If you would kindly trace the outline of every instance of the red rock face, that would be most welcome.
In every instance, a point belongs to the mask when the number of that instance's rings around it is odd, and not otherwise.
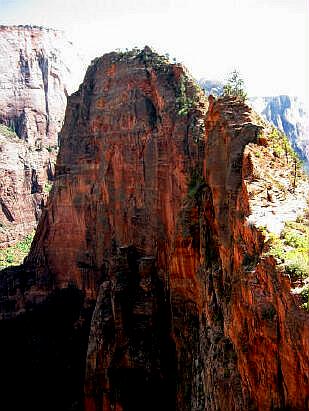
[[[0,246],[3,247],[23,237],[36,226],[42,202],[46,196],[45,183],[52,179],[57,152],[58,142],[58,134],[62,126],[66,104],[67,95],[77,88],[82,76],[83,63],[70,42],[66,40],[63,33],[54,30],[28,26],[0,26],[0,122],[14,130],[23,143],[7,137],[6,133],[1,133],[0,170],[1,180],[0,193],[2,208],[0,212],[0,221],[3,229],[0,233]],[[73,67],[72,72],[68,67]]]
[[[56,277],[57,285],[64,286],[72,282],[92,296],[96,296],[95,283],[98,276],[91,271],[90,278],[85,272],[87,268],[96,266],[98,270],[105,265],[107,258],[114,253],[109,245],[114,244],[121,248],[134,246],[142,255],[152,256],[158,242],[170,244],[175,241],[175,232],[182,204],[188,185],[188,177],[198,161],[198,146],[194,143],[192,130],[187,130],[188,118],[177,114],[176,101],[179,78],[183,73],[182,68],[175,66],[167,66],[167,74],[162,70],[144,66],[140,59],[133,59],[128,69],[126,60],[113,63],[117,58],[116,54],[100,60],[88,70],[88,83],[71,97],[67,113],[67,120],[62,131],[63,136],[70,134],[70,139],[64,138],[57,165],[57,176],[53,194],[55,198],[49,205],[40,227],[48,228],[48,237],[38,234],[39,240],[62,244],[62,251],[57,250],[57,260],[51,255],[53,247],[45,251],[38,242],[30,259],[41,258],[40,253],[54,265],[53,272],[58,273]],[[205,109],[202,101],[194,115],[201,118]],[[58,215],[56,224],[49,220],[51,214]],[[160,257],[160,264],[166,264],[164,255]],[[88,251],[83,255],[79,251],[83,249]],[[63,234],[63,226],[67,228]]]
[[[86,84],[71,98],[62,135],[71,134],[71,139],[64,138],[57,166],[57,177],[53,192],[55,201],[51,201],[40,225],[37,243],[28,262],[47,261],[55,275],[53,279],[60,288],[73,283],[85,291],[88,298],[96,298],[101,283],[98,303],[112,299],[117,307],[116,318],[107,319],[109,328],[115,329],[117,337],[112,350],[121,351],[115,370],[115,387],[105,396],[103,392],[110,383],[108,378],[97,388],[96,356],[103,356],[99,374],[110,367],[115,360],[110,353],[109,343],[105,343],[98,351],[95,341],[90,341],[87,371],[87,407],[93,407],[93,401],[103,401],[108,407],[123,402],[126,407],[145,408],[145,398],[150,395],[154,406],[161,406],[164,396],[156,400],[154,386],[166,393],[164,401],[171,406],[176,400],[174,374],[176,365],[174,343],[170,334],[171,322],[167,297],[169,277],[175,291],[173,298],[182,300],[182,295],[191,293],[195,301],[197,295],[195,274],[200,257],[194,250],[188,227],[182,228],[182,211],[191,174],[199,162],[199,146],[194,141],[194,127],[188,128],[188,116],[177,115],[177,100],[180,78],[184,73],[181,67],[146,61],[157,57],[145,53],[138,58],[116,62],[117,55],[113,54],[99,60],[88,71]],[[122,387],[129,375],[125,369],[136,368],[136,377],[144,389],[144,397],[134,403],[129,390]],[[205,103],[202,99],[193,113],[197,120],[205,115]],[[93,392],[100,389],[98,399],[93,398]],[[56,224],[49,219],[53,215],[57,216]],[[131,350],[128,344],[131,339],[135,342]],[[93,326],[94,335],[101,332]],[[187,230],[186,239],[181,233]],[[161,366],[167,369],[162,375]],[[43,276],[47,275],[42,267]]]
[[[237,354],[237,367],[240,372],[243,392],[247,393],[250,402],[243,409],[251,408],[260,410],[283,409],[301,410],[308,408],[308,347],[307,340],[308,330],[308,314],[297,307],[290,293],[290,284],[272,257],[263,257],[263,237],[258,229],[248,223],[244,217],[250,215],[250,203],[248,199],[247,186],[254,179],[247,151],[241,152],[248,141],[254,129],[244,107],[228,101],[219,102],[208,111],[208,136],[206,154],[206,176],[212,192],[215,218],[213,235],[218,241],[222,273],[217,294],[223,293],[220,298],[224,314],[224,332],[230,339]]]
[[[247,106],[231,98],[206,101],[180,66],[169,64],[146,48],[141,52],[105,55],[92,64],[79,91],[70,97],[61,138],[61,146],[56,168],[56,178],[52,193],[42,217],[27,263],[17,271],[6,270],[1,279],[1,311],[5,324],[14,324],[13,314],[20,313],[19,319],[27,318],[28,306],[35,312],[42,306],[54,314],[61,307],[62,293],[67,292],[72,302],[61,311],[67,315],[57,320],[66,334],[63,338],[54,328],[46,333],[54,343],[51,350],[43,338],[32,331],[47,353],[56,352],[58,358],[70,358],[70,367],[51,364],[45,374],[65,375],[70,382],[73,361],[86,360],[86,369],[79,365],[80,380],[73,384],[65,400],[60,399],[61,386],[53,383],[53,406],[67,409],[82,399],[76,393],[83,382],[85,393],[83,409],[87,411],[132,410],[243,410],[306,409],[308,398],[308,343],[308,316],[298,308],[289,292],[289,286],[271,257],[262,257],[264,243],[262,234],[246,221],[250,208],[247,186],[251,171],[246,145],[258,141],[259,128]],[[50,390],[44,387],[45,398],[50,396]],[[36,409],[43,405],[38,399]],[[77,346],[83,347],[76,355]]]

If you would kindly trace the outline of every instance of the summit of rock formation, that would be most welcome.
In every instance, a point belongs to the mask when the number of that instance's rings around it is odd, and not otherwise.
[[[293,155],[288,151],[282,155],[275,152],[272,132],[247,105],[234,98],[207,98],[180,64],[172,64],[147,47],[125,53],[110,53],[93,61],[79,90],[69,97],[52,192],[44,209],[30,253],[23,266],[3,270],[0,277],[1,347],[2,362],[1,386],[6,388],[1,401],[10,400],[12,410],[31,404],[31,410],[140,411],[196,411],[303,410],[308,407],[309,391],[308,358],[309,316],[293,292],[290,278],[269,250],[265,231],[261,229],[259,204],[266,209],[308,195],[306,179],[294,173]],[[277,183],[285,172],[289,173],[287,188]],[[303,202],[294,217],[304,209]]]
[[[0,195],[2,210],[0,208],[0,221],[2,229],[0,233],[0,246],[5,246],[23,237],[36,226],[40,208],[45,196],[44,186],[53,179],[54,165],[58,148],[58,134],[62,127],[67,100],[67,96],[77,89],[82,77],[84,66],[83,60],[78,54],[71,42],[67,40],[63,32],[36,26],[0,26],[0,122],[1,146],[0,159],[1,165],[0,172],[1,176]],[[20,140],[10,138],[14,133]]]

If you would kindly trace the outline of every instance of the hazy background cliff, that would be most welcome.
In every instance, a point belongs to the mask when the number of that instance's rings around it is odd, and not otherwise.
[[[67,102],[67,96],[76,90],[84,75],[85,62],[77,50],[61,31],[35,26],[0,26],[0,182],[0,245],[5,246],[29,234],[36,226],[41,208],[50,189],[54,173],[54,166],[58,150],[58,134],[61,129]]]

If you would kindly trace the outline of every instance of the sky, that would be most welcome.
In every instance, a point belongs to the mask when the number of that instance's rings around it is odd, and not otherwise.
[[[90,59],[118,48],[122,49],[149,45],[161,53],[168,53],[186,66],[197,79],[203,77],[208,79],[225,81],[232,70],[237,69],[244,80],[249,96],[264,96],[285,94],[300,96],[309,107],[309,1],[305,0],[0,0],[0,24],[23,24],[42,25],[65,30],[67,35],[86,57]]]

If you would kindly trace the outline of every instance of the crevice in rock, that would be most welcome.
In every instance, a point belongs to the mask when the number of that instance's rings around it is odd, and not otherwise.
[[[24,56],[24,52],[21,48],[19,51],[19,62],[21,74],[26,86],[29,86],[30,82],[30,68],[28,59]]]
[[[32,169],[31,174],[31,194],[40,193],[42,192],[42,188],[38,181],[38,177],[37,172],[35,169]]]
[[[38,63],[39,67],[41,71],[44,90],[45,99],[46,121],[46,135],[48,135],[49,131],[50,122],[49,105],[48,87],[49,75],[49,61],[48,57],[45,56],[43,50],[39,50],[41,51],[37,53]]]
[[[14,218],[11,212],[7,206],[1,198],[0,199],[0,203],[2,211],[5,216],[9,222],[13,222],[14,220]]]

